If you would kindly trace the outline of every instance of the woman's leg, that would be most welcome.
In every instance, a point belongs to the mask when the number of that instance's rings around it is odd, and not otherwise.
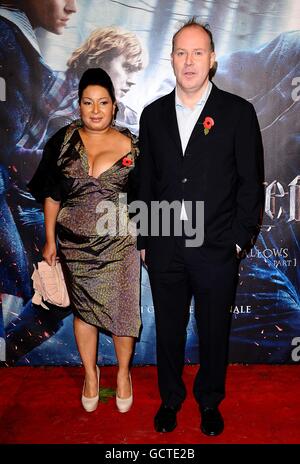
[[[131,388],[129,378],[129,366],[133,350],[135,338],[131,337],[119,336],[113,335],[113,339],[119,368],[117,378],[117,394],[119,398],[126,398],[130,397],[131,393]]]
[[[74,331],[78,349],[85,369],[85,390],[83,393],[85,397],[95,397],[98,393],[98,386],[96,366],[97,357],[98,335],[98,331],[97,327],[87,323],[75,316],[74,317]]]

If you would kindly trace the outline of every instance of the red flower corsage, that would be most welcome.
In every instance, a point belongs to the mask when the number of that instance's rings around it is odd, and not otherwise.
[[[122,164],[122,165],[128,167],[132,165],[133,164],[133,160],[131,158],[127,157],[125,157],[124,159],[123,157]]]
[[[213,127],[215,123],[214,122],[213,118],[209,117],[205,117],[203,124],[204,128],[204,134],[207,135],[212,127]]]

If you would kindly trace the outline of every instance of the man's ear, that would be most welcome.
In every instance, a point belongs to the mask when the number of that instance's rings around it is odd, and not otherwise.
[[[216,56],[215,52],[211,52],[210,59],[210,69],[212,69],[216,60]]]
[[[170,57],[171,61],[171,65],[174,71],[173,55],[173,52],[171,52]]]

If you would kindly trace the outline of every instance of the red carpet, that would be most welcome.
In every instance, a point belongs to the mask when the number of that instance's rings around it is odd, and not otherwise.
[[[225,430],[221,436],[213,438],[204,436],[199,429],[199,412],[192,394],[192,385],[197,366],[185,366],[184,377],[188,391],[188,395],[178,416],[178,426],[173,432],[165,434],[156,433],[153,428],[153,417],[160,403],[156,383],[156,367],[135,367],[132,371],[134,394],[134,404],[131,411],[121,415],[115,408],[114,398],[110,398],[107,403],[100,403],[98,409],[92,413],[87,413],[81,408],[80,399],[83,380],[83,369],[79,367],[20,367],[0,369],[0,444],[134,444],[202,444],[206,443],[239,444],[293,444],[300,443],[300,366],[256,365],[247,366],[233,365],[229,366],[227,384],[227,396],[221,407],[225,422]],[[101,387],[115,387],[116,367],[101,367]]]

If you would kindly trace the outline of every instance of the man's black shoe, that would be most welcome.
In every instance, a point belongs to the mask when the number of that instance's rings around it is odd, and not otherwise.
[[[176,427],[177,425],[176,416],[177,412],[176,409],[162,405],[161,405],[154,419],[154,426],[156,431],[159,432],[169,432],[173,431]]]
[[[224,422],[221,414],[218,408],[216,407],[214,408],[205,408],[201,409],[201,425],[200,427],[202,432],[207,435],[212,436],[216,436],[222,433],[224,428]]]

